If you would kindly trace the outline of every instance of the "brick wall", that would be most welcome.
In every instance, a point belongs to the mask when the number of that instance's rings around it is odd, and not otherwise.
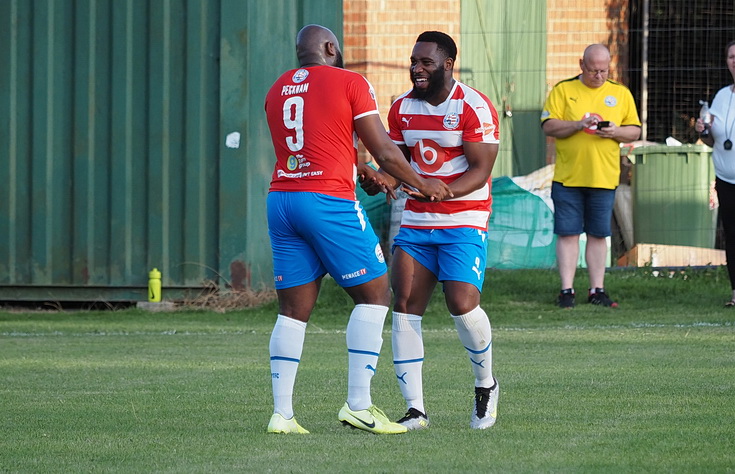
[[[382,118],[387,127],[387,113],[394,98],[411,88],[409,76],[409,58],[417,36],[425,30],[438,30],[447,33],[459,44],[460,0],[351,0],[343,2],[344,20],[344,41],[343,50],[346,67],[364,74],[376,89]],[[455,78],[459,78],[457,73],[458,63],[455,67]]]
[[[384,118],[392,98],[408,89],[410,85],[408,77],[408,59],[416,37],[423,31],[435,29],[449,33],[459,45],[460,0],[351,0],[343,2],[344,20],[344,56],[347,67],[366,75],[378,92],[381,114]],[[609,47],[613,56],[610,78],[626,83],[626,71],[620,66],[627,63],[627,32],[628,0],[547,0],[547,85],[549,89],[560,80],[570,77],[580,72],[578,61],[585,47],[593,43],[602,43]],[[462,60],[460,49],[458,63]]]
[[[418,34],[427,30],[439,30],[451,35],[459,46],[460,16],[461,0],[350,0],[343,2],[344,22],[344,40],[343,49],[346,67],[364,74],[376,89],[382,118],[387,127],[387,113],[393,98],[411,88],[408,69],[410,54]],[[626,83],[626,72],[621,65],[627,64],[628,47],[627,40],[628,0],[546,0],[547,8],[547,92],[559,81],[580,73],[579,60],[586,46],[593,43],[601,43],[609,46],[613,58],[609,78]],[[454,77],[460,79],[459,74],[462,52],[460,47]],[[547,162],[553,162],[553,146],[549,146],[551,155],[547,155]]]
[[[547,64],[546,71],[547,94],[558,81],[577,75],[581,72],[579,62],[584,50],[589,44],[598,43],[606,45],[610,50],[612,58],[609,78],[627,84],[627,72],[624,67],[628,62],[628,25],[628,0],[547,0]],[[547,163],[555,162],[554,139],[548,138],[547,143]]]
[[[612,57],[610,78],[625,83],[625,71],[623,65],[627,63],[627,31],[628,0],[608,0],[604,2],[597,0],[547,0],[547,84],[549,89],[560,80],[568,78],[580,73],[579,62],[585,47],[594,43],[602,43],[610,48]]]

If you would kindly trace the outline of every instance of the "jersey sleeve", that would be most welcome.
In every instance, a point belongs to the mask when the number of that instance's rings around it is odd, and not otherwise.
[[[353,121],[368,115],[379,113],[377,100],[372,86],[367,79],[357,73],[351,75],[347,87],[348,95],[352,107]]]
[[[564,119],[564,96],[561,85],[557,84],[550,92],[544,105],[541,116],[541,124],[550,119]]]
[[[405,145],[405,141],[402,133],[400,127],[400,118],[399,114],[400,108],[400,99],[392,104],[388,114],[389,136],[394,143],[398,145]]]
[[[465,115],[465,119],[462,139],[466,142],[499,143],[499,132],[497,111],[489,99],[477,91],[476,95],[468,96],[465,103],[463,115]]]
[[[632,94],[628,88],[625,88],[625,94],[626,108],[624,117],[621,122],[622,126],[630,125],[634,125],[641,126],[641,123],[639,117]]]

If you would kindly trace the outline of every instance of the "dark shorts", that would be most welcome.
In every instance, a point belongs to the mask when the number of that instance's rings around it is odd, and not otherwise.
[[[554,233],[561,236],[587,234],[594,237],[604,238],[611,235],[611,224],[615,193],[614,189],[589,188],[585,187],[567,187],[558,182],[553,182],[551,194],[554,205]]]

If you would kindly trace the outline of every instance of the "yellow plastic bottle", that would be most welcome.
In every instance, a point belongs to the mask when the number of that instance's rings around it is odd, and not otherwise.
[[[149,302],[161,302],[161,288],[162,290],[161,281],[161,272],[155,268],[149,272],[148,297]]]

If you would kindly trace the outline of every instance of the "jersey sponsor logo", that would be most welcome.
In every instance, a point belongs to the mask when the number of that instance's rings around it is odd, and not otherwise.
[[[274,281],[277,282],[283,281],[283,276],[281,275],[277,275],[275,276],[274,277]]]
[[[605,105],[609,107],[613,107],[617,105],[617,101],[616,97],[612,96],[606,96],[604,100]]]
[[[309,73],[309,71],[305,69],[298,69],[294,74],[292,77],[292,81],[297,84],[302,82],[308,77]]]
[[[289,171],[295,171],[296,169],[300,169],[307,168],[311,166],[311,162],[306,159],[302,154],[298,154],[296,155],[290,155],[286,162],[286,166]]]
[[[494,133],[495,129],[495,125],[490,123],[483,123],[481,127],[475,129],[475,133],[480,133],[484,135],[482,136]]]
[[[407,129],[410,125],[410,121],[414,118],[412,117],[402,117],[402,122],[405,122]]]
[[[444,128],[448,130],[452,130],[456,129],[459,125],[460,120],[458,113],[450,113],[445,115],[443,119],[443,124]]]
[[[433,173],[440,169],[444,163],[446,158],[446,152],[438,143],[430,139],[421,139],[417,141],[412,150],[412,156],[414,161],[424,173]]]
[[[341,276],[342,280],[347,280],[361,276],[367,274],[367,269],[363,268],[359,270],[351,273],[345,274]]]
[[[323,171],[319,171],[288,173],[283,170],[277,170],[277,177],[279,178],[283,177],[288,178],[305,178],[321,176],[323,173]]]
[[[285,85],[282,87],[281,96],[285,96],[304,93],[308,92],[309,82],[304,84],[294,85]]]
[[[541,116],[541,118],[542,120],[547,118],[551,115],[549,111],[545,110],[543,110]]]

